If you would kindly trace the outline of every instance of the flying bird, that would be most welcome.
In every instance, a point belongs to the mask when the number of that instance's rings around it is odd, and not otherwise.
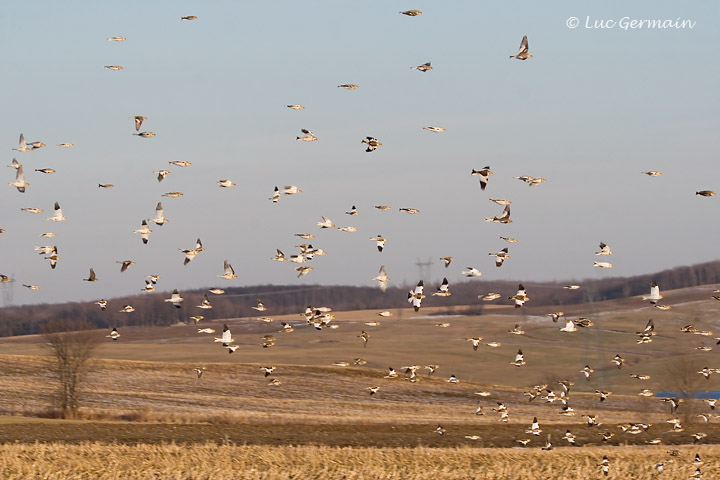
[[[370,136],[369,136],[365,139],[360,142],[368,145],[365,151],[368,152],[372,152],[378,148],[378,147],[384,145],[375,138]]]
[[[148,120],[146,116],[134,116],[134,120],[136,131],[139,131],[142,124],[144,120]]]
[[[221,276],[220,274],[219,277],[229,280],[237,278],[237,276],[234,271],[234,270],[227,260],[225,260],[224,263],[224,272]]]
[[[471,175],[479,177],[479,182],[482,190],[484,191],[489,180],[489,176],[493,174],[489,166],[487,166],[479,170],[473,169],[472,168]]]
[[[387,284],[391,279],[387,275],[384,265],[380,267],[378,275],[372,278],[371,280],[378,281],[379,287],[382,293],[385,293],[387,288]]]
[[[433,69],[432,65],[431,67],[431,62],[427,62],[421,65],[410,67],[411,69],[415,69],[422,72],[426,72]]]
[[[18,147],[13,149],[14,150],[21,152],[26,152],[31,150],[32,148],[27,146],[27,144],[23,134],[21,133],[19,138],[19,142]]]
[[[107,338],[111,338],[113,341],[117,341],[120,336],[119,331],[118,333],[117,327],[113,327],[109,335],[106,335]]]
[[[25,178],[23,170],[22,164],[18,164],[15,168],[16,168],[16,178],[14,182],[8,183],[9,186],[13,186],[17,188],[18,192],[23,193],[25,192],[27,186],[29,186],[29,183],[25,181]]]
[[[169,221],[164,215],[164,212],[163,207],[161,202],[158,202],[157,206],[156,207],[156,214],[154,218],[147,220],[154,222],[156,225],[161,226],[165,223]]]
[[[370,238],[370,240],[375,241],[378,251],[381,252],[383,251],[386,241],[387,243],[387,238],[381,237],[383,236],[378,235],[377,237]]]
[[[90,267],[89,276],[87,279],[83,279],[84,281],[93,282],[100,280],[96,277],[96,275],[94,271],[92,267],[91,269]]]
[[[223,324],[223,329],[222,336],[219,338],[215,338],[215,342],[221,342],[223,347],[229,347],[230,345],[234,340],[232,336],[231,332],[227,324]]]
[[[423,127],[423,129],[436,133],[438,133],[446,131],[446,128],[442,127],[432,126],[426,126],[428,127]]]
[[[133,231],[133,233],[137,233],[141,234],[141,237],[143,244],[147,244],[149,240],[149,235],[153,231],[149,228],[146,220],[142,220],[141,226],[140,228]]]
[[[499,252],[495,253],[491,253],[487,254],[495,257],[495,261],[496,267],[501,267],[503,264],[504,260],[510,257],[509,252],[508,254],[509,249],[506,247]]]
[[[174,289],[172,293],[171,298],[167,299],[164,299],[165,302],[170,302],[174,305],[173,306],[180,310],[181,306],[181,302],[185,299],[180,296],[178,289]]]
[[[409,291],[407,301],[413,305],[415,312],[419,311],[421,304],[422,299],[426,297],[423,293],[424,287],[423,281],[421,279],[414,289]]]
[[[307,142],[317,141],[318,139],[312,132],[307,129],[302,128],[301,131],[304,135],[302,136],[297,136],[296,139],[299,140]]]
[[[595,255],[611,255],[614,253],[607,244],[606,244],[602,242],[599,244],[600,250],[601,251],[595,252]]]
[[[407,11],[402,11],[398,13],[408,16],[417,16],[423,13],[422,11],[418,10],[405,10]]]
[[[452,294],[449,290],[449,284],[448,280],[445,276],[440,286],[438,286],[437,291],[432,293],[433,296],[449,296]]]
[[[54,207],[54,215],[51,217],[46,218],[46,220],[49,220],[57,222],[66,220],[67,219],[63,214],[62,210],[60,207],[58,202],[55,202]]]
[[[526,294],[525,287],[521,284],[519,284],[517,292],[518,293],[508,298],[514,300],[514,305],[516,309],[523,306],[525,302],[529,301],[529,296],[528,298]]]
[[[529,48],[527,36],[524,36],[521,43],[518,53],[516,55],[512,55],[508,58],[514,58],[520,60],[525,60],[534,56],[528,53]]]
[[[650,295],[642,297],[642,300],[649,300],[652,305],[656,304],[658,300],[662,299],[664,297],[660,293],[659,285],[654,280],[651,284]]]
[[[121,264],[121,273],[126,271],[131,265],[135,264],[135,262],[131,260],[126,260],[122,261],[117,261],[115,262]]]

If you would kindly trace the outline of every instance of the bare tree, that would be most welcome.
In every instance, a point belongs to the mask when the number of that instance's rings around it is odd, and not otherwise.
[[[91,331],[92,325],[83,321],[61,321],[55,320],[48,323],[43,334],[47,342],[47,347],[53,354],[56,360],[54,370],[59,382],[59,386],[56,396],[56,405],[60,411],[62,418],[76,418],[78,409],[82,385],[89,366],[89,361],[94,351],[101,341],[101,334],[95,331]]]

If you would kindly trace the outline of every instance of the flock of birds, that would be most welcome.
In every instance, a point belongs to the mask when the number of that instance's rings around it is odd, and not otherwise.
[[[562,380],[560,393],[556,393],[547,385],[536,385],[524,394],[532,401],[538,399],[551,404],[557,402],[562,404],[561,415],[571,416],[577,414],[570,404],[571,380]],[[288,256],[278,248],[271,261],[292,263],[299,279],[314,269],[306,263],[327,253],[307,242],[298,246],[300,252]],[[302,314],[306,323],[316,329],[337,328],[331,308],[309,306]],[[151,226],[162,227],[169,222],[161,201],[156,204],[154,217],[141,219],[139,228],[133,230],[146,246],[150,241]],[[548,313],[554,323],[564,319],[560,332],[569,334],[594,325],[588,318],[570,319],[561,312]],[[490,197],[491,202],[503,208],[498,215],[483,218],[487,223],[511,224],[511,200]],[[9,166],[15,170],[15,180],[7,184],[22,194],[30,187],[21,162],[14,158]],[[407,301],[417,313],[426,297],[424,282],[420,281],[407,294]],[[300,194],[304,191],[294,184],[276,187],[268,199],[277,205],[284,197]],[[35,247],[54,271],[61,258],[56,245]],[[229,326],[224,323],[222,334],[214,340],[231,354],[238,349]],[[410,365],[403,368],[405,380],[415,383],[419,378],[417,373],[422,367],[432,375],[440,365]],[[204,251],[202,241],[199,237],[193,247],[179,250],[183,256],[183,264],[187,265]],[[18,145],[14,150],[23,155],[48,146],[40,141],[27,142],[21,133]],[[521,283],[515,293],[507,297],[516,308],[521,308],[531,300],[525,287]],[[489,166],[471,171],[471,175],[478,178],[481,191],[485,191],[493,174]],[[657,284],[653,283],[645,300],[658,309],[666,310],[671,307],[658,303],[662,297]],[[134,115],[135,136],[145,139],[152,139],[157,134],[141,129],[148,116]],[[346,232],[358,231],[355,226],[338,226],[328,217],[322,216],[316,225],[321,229],[336,229]],[[654,322],[650,320],[644,329],[638,332],[638,344],[651,343],[656,334]],[[385,293],[391,279],[383,264],[372,280],[377,282],[381,292]],[[529,52],[528,38],[524,35],[517,53],[510,55],[510,59],[527,60],[534,57]],[[509,246],[490,253],[497,268],[510,258]],[[443,279],[431,296],[447,297],[452,295],[448,278]],[[360,140],[369,154],[384,144],[372,135]],[[623,432],[629,435],[647,431],[650,425],[636,423],[622,426]],[[499,421],[505,423],[509,421],[509,409],[500,400],[493,410],[499,414]],[[546,178],[523,175],[516,178],[533,187],[546,183]],[[231,264],[226,260],[219,278],[230,280],[238,278]],[[56,222],[67,221],[59,202],[55,202],[53,215],[45,220]],[[180,309],[185,301],[176,288],[165,301]],[[160,276],[152,274],[146,277],[142,292],[153,292]],[[526,365],[525,354],[520,348],[508,364],[519,368]],[[305,142],[318,142],[318,137],[306,127],[295,140]],[[370,238],[380,254],[389,240],[380,234]],[[474,266],[468,266],[460,273],[469,278],[480,277],[483,273]],[[526,433],[533,436],[540,436],[542,429],[536,416]],[[605,258],[614,253],[608,245],[601,242],[595,255]],[[489,292],[478,296],[481,301],[490,302],[503,297],[499,292]],[[587,381],[591,381],[594,371],[589,364],[578,371]],[[683,432],[682,422],[675,416],[669,421],[673,432]],[[682,403],[682,399],[666,398],[673,415]],[[410,68],[425,73],[434,70],[430,61]],[[606,456],[598,466],[604,475],[609,475],[610,461]],[[205,311],[213,307],[207,293],[197,308]],[[262,345],[265,349],[271,347],[277,342],[273,335],[265,335]],[[612,392],[598,389],[596,393],[600,402],[607,402]],[[132,260],[117,260],[122,273],[136,263]],[[569,445],[578,445],[575,436],[568,429],[563,439]],[[475,351],[482,343],[482,337],[465,338]],[[219,179],[217,185],[221,188],[231,188],[237,185],[229,179]],[[364,329],[358,336],[364,347],[368,347],[370,334]],[[153,171],[161,183],[172,171],[164,169]],[[711,335],[688,324],[683,331],[700,335]],[[381,385],[372,385],[367,387],[370,396],[381,395]],[[593,266],[604,269],[613,268],[612,262],[594,261]],[[514,335],[526,334],[521,325],[517,324],[507,332]],[[426,126],[425,131],[440,134],[447,129],[439,126]],[[121,335],[116,326],[106,337],[117,342]],[[697,469],[691,478],[701,478],[699,454],[693,463]],[[621,370],[625,361],[618,353],[611,361]],[[172,161],[170,165],[181,168],[191,167],[190,161]],[[398,210],[411,215],[421,213],[418,208],[403,207]],[[91,267],[85,281],[96,282],[100,280]],[[587,414],[588,427],[597,427],[596,415]],[[52,175],[56,171],[51,168],[39,168],[34,171],[44,175]],[[700,373],[707,379],[718,370],[705,367]],[[395,369],[390,368],[385,379],[402,378]],[[716,192],[700,189],[695,195],[707,197],[714,196]],[[360,213],[354,204],[345,214],[352,218]],[[423,14],[418,10],[407,10],[399,13],[412,17]],[[265,378],[277,370],[274,366],[263,366]],[[34,207],[21,209],[31,214],[43,213],[43,209]],[[121,306],[120,312],[131,313],[136,309],[130,304]],[[280,332],[291,332],[295,327],[289,323],[283,323]],[[693,442],[702,441],[706,434],[696,432],[692,434]],[[357,84],[340,84],[339,89],[358,90]],[[648,375],[633,372],[630,376],[641,381],[648,379]],[[197,329],[199,334],[213,334],[216,330],[206,327]],[[598,432],[605,442],[614,436],[610,431]],[[102,299],[95,302],[103,311],[108,307],[108,300]],[[264,312],[269,309],[259,299],[255,311]],[[315,238],[314,233],[298,233],[303,241]],[[511,244],[519,242],[516,238],[500,236],[501,240]],[[553,447],[549,436],[541,448],[548,451]],[[208,293],[221,296],[225,290],[213,287]],[[167,192],[162,197],[181,197],[183,192]],[[450,266],[453,256],[441,257],[446,268]],[[286,108],[303,111],[304,105],[290,104]],[[112,36],[107,41],[124,42],[126,37]],[[0,282],[10,282],[15,280],[6,275],[0,275]],[[117,71],[124,69],[118,65],[105,65],[107,69]],[[197,324],[205,318],[201,314],[190,317]],[[523,447],[531,442],[530,437],[517,440]],[[200,379],[206,368],[197,367],[194,371]],[[386,205],[375,205],[376,210],[385,211],[392,209]],[[37,291],[39,286],[28,281],[24,286]],[[54,238],[55,232],[40,233],[42,238]],[[653,178],[663,174],[658,171],[644,171]],[[273,377],[268,385],[277,386],[283,382]],[[72,148],[74,143],[60,143],[57,148]],[[454,374],[446,381],[452,384],[460,381]],[[197,16],[182,16],[183,21],[195,21]],[[98,184],[98,188],[113,189],[113,184]],[[657,473],[662,473],[664,462],[657,462]],[[483,407],[479,402],[475,414],[484,414]],[[487,342],[487,347],[500,347],[500,342]],[[362,366],[367,361],[356,358],[353,364]],[[642,389],[639,395],[652,396],[650,390]],[[439,425],[436,432],[442,436],[446,430]],[[389,311],[378,312],[381,317],[391,316]],[[579,285],[567,285],[568,289],[579,289]],[[335,365],[347,366],[350,362],[339,362]],[[482,396],[489,396],[489,392],[477,392]],[[708,405],[714,410],[714,399]],[[367,322],[370,327],[380,322]],[[268,317],[260,317],[265,321],[273,321]],[[702,414],[706,422],[710,415]],[[469,434],[468,439],[479,438]]]

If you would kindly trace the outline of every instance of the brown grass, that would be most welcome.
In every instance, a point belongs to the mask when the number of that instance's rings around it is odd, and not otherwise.
[[[6,480],[42,479],[48,480],[85,479],[102,480],[131,479],[176,480],[327,479],[393,479],[420,480],[481,478],[485,479],[574,480],[581,478],[602,478],[598,464],[606,454],[610,462],[610,478],[643,479],[656,477],[654,463],[665,462],[664,478],[689,478],[696,468],[690,464],[696,453],[700,453],[705,462],[701,468],[705,478],[719,478],[720,464],[716,459],[720,449],[716,447],[683,448],[677,457],[668,456],[664,447],[624,448],[561,448],[548,452],[535,449],[426,448],[338,448],[313,446],[283,447],[221,445],[214,443],[187,445],[170,444],[129,446],[93,442],[78,445],[52,444],[13,444],[0,446],[0,477]]]

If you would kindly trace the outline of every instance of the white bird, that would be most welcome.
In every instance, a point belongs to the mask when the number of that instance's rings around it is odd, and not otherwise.
[[[423,282],[424,281],[420,280],[417,285],[414,289],[409,291],[408,296],[408,302],[412,304],[415,311],[417,312],[420,308],[422,299],[426,297],[423,293],[424,287]]]
[[[500,217],[495,216],[491,218],[489,217],[485,217],[485,222],[493,222],[506,224],[508,223],[512,223],[512,220],[510,218],[510,205],[506,205],[504,208],[502,213]],[[509,239],[500,237],[506,241]],[[514,240],[513,238],[509,240]],[[513,241],[509,243],[514,243]]]
[[[58,202],[55,202],[54,207],[54,215],[51,217],[46,218],[46,220],[49,220],[57,222],[66,220],[67,219],[63,214],[62,210],[60,207]]]
[[[302,193],[303,190],[294,185],[286,185],[282,191],[281,193],[282,193],[286,195],[290,195]]]
[[[608,262],[600,262],[594,261],[593,264],[593,266],[600,268],[612,268],[613,266],[613,264]]]
[[[383,236],[378,235],[377,237],[370,238],[370,240],[375,241],[378,251],[381,252],[383,251],[386,241],[387,243],[387,238],[381,237]]]
[[[515,308],[522,307],[526,301],[529,301],[529,297],[527,297],[525,289],[523,285],[519,284],[517,293],[513,296],[508,298],[514,300],[515,304],[514,303]]]
[[[21,152],[26,152],[32,150],[30,149],[32,148],[28,147],[23,134],[21,132],[19,139],[19,141],[18,148],[17,148],[12,149]]]
[[[370,136],[369,136],[365,139],[360,142],[368,145],[365,151],[367,152],[371,152],[377,149],[377,147],[382,146],[383,144],[375,138]]]
[[[120,336],[120,335],[116,327],[115,328],[114,326],[109,335],[106,335],[107,338],[111,338],[113,341],[117,341]]]
[[[292,105],[287,105],[288,108],[295,110],[303,110],[305,107],[302,105],[294,104],[290,104]]]
[[[222,337],[218,338],[215,338],[215,342],[222,342],[222,346],[225,347],[229,347],[230,345],[234,340],[232,337],[231,332],[227,324],[223,324],[223,330]]]
[[[141,237],[143,244],[147,244],[149,240],[149,235],[153,231],[149,228],[146,220],[142,220],[141,226],[140,228],[133,231],[133,233],[137,233],[141,234]]]
[[[519,367],[525,365],[526,363],[524,359],[524,355],[521,349],[519,349],[517,353],[513,362],[510,362],[510,364],[514,365]]]
[[[224,272],[221,276],[220,274],[219,277],[229,280],[237,278],[237,276],[234,271],[234,270],[227,260],[225,260],[224,263]]]
[[[25,181],[25,178],[23,170],[22,164],[17,164],[17,166],[12,165],[16,170],[16,178],[14,182],[7,184],[10,186],[15,186],[20,193],[25,193],[25,187],[29,186],[29,183]],[[15,159],[12,160],[15,161]]]
[[[280,194],[279,188],[276,186],[275,186],[273,195],[267,199],[271,200],[274,203],[278,203],[281,197]]]
[[[301,131],[304,135],[301,137],[299,136],[295,138],[298,140],[304,141],[308,142],[315,141],[318,139],[312,132],[307,129],[302,128]]]
[[[600,251],[596,252],[595,251],[595,255],[611,255],[614,253],[607,244],[606,244],[602,242],[598,245],[600,246]]]
[[[477,277],[482,276],[482,272],[481,272],[477,269],[474,267],[466,267],[467,270],[464,270],[460,273],[467,277]]]
[[[489,166],[487,166],[479,170],[473,169],[472,168],[471,175],[479,177],[480,187],[481,185],[481,190],[485,190],[487,184],[489,180],[489,176],[493,174]]]
[[[171,166],[172,165],[180,167],[187,167],[191,165],[192,165],[192,163],[188,161],[170,161],[168,162]]]
[[[217,182],[217,183],[220,187],[227,188],[236,186],[236,183],[235,183],[230,180],[226,179],[222,179]]]
[[[384,265],[379,268],[379,274],[371,279],[372,280],[378,281],[379,287],[382,293],[385,293],[387,288],[387,284],[391,279],[387,275]]]
[[[525,433],[529,433],[533,435],[539,436],[542,431],[540,428],[539,423],[537,417],[534,417],[533,421],[529,430],[525,430]]]
[[[199,237],[196,241],[196,246],[192,249],[179,249],[179,251],[185,254],[185,257],[183,265],[186,265],[194,259],[196,255],[205,250],[202,245],[201,239]]]
[[[440,286],[438,286],[437,291],[432,293],[433,296],[449,296],[452,294],[449,290],[449,284],[448,280],[445,276]]]
[[[157,206],[156,207],[156,215],[154,218],[147,220],[153,222],[160,226],[169,221],[169,219],[165,218],[164,213],[163,207],[161,202],[158,202]]]
[[[172,293],[171,298],[167,299],[164,299],[165,302],[170,302],[178,309],[182,308],[181,307],[181,303],[184,299],[180,296],[178,289],[174,289]]]
[[[436,133],[438,133],[446,131],[446,128],[442,127],[430,126],[426,127],[423,127],[423,129]]]
[[[322,228],[331,228],[335,227],[335,224],[328,218],[324,216],[322,216],[322,221],[318,221],[316,224]]]
[[[495,261],[496,267],[501,267],[505,259],[510,258],[509,251],[508,247],[504,247],[500,252],[494,253],[489,253],[488,255],[496,257]]]
[[[572,319],[566,318],[566,326],[559,329],[562,332],[576,332],[577,328],[574,321]]]
[[[204,294],[203,300],[202,300],[200,305],[197,305],[198,308],[205,309],[212,309],[212,306],[207,295],[208,294]]]
[[[140,291],[147,292],[151,292],[155,291],[155,288],[152,282],[148,280],[145,280],[145,286],[143,290]]]
[[[659,285],[654,280],[651,285],[650,291],[650,295],[641,297],[644,300],[649,300],[652,305],[656,304],[658,300],[662,299],[664,297],[660,293]]]

